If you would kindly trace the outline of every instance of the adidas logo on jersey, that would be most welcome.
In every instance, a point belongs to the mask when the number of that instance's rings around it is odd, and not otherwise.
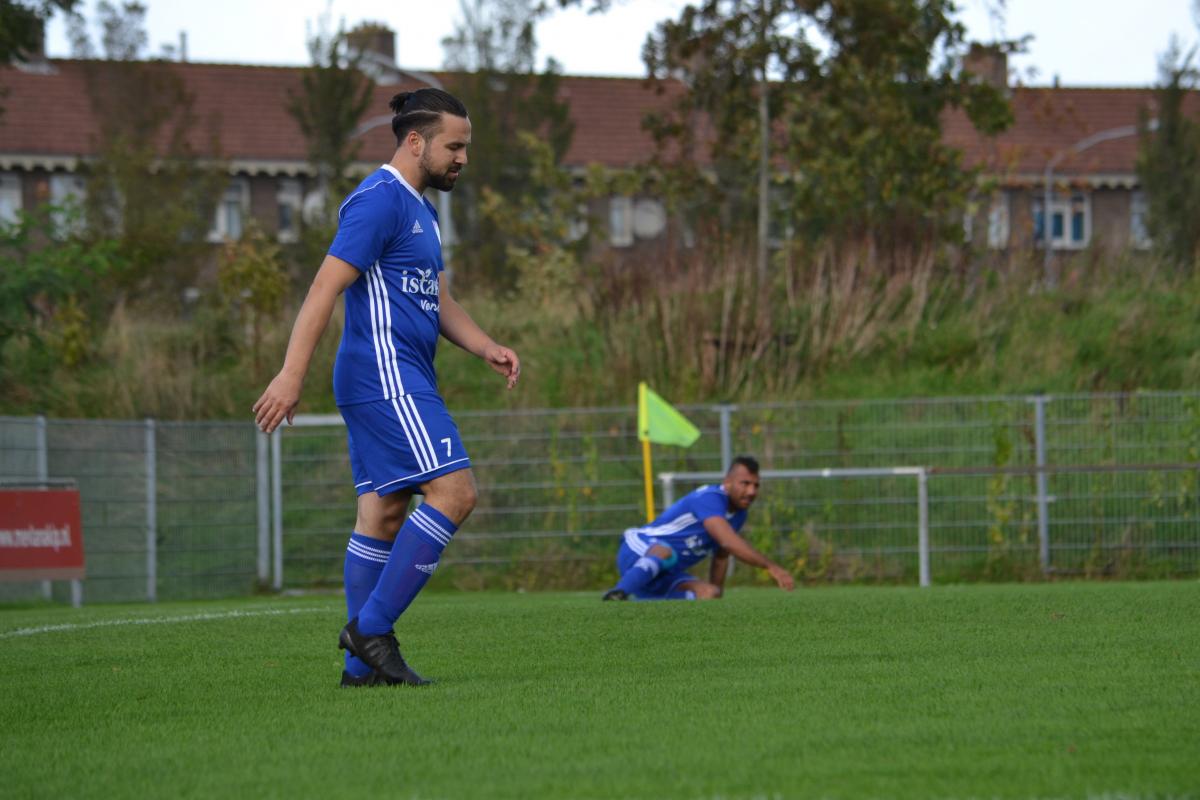
[[[411,230],[411,234],[420,234],[424,232],[418,221],[414,221],[414,224]]]
[[[414,564],[414,567],[418,570],[432,576],[438,565],[438,562],[434,562],[429,564]]]

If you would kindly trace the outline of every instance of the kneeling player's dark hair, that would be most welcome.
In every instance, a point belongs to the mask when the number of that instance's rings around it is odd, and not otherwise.
[[[395,95],[388,105],[395,115],[392,121],[392,126],[398,145],[407,137],[408,133],[415,130],[423,139],[429,140],[441,130],[441,114],[447,113],[464,118],[468,116],[466,107],[462,102],[444,90],[433,88],[422,88],[412,92],[403,92]]]
[[[744,467],[751,473],[755,475],[759,475],[759,463],[754,457],[746,455],[739,455],[732,460],[729,469],[732,470],[735,466],[740,465]]]

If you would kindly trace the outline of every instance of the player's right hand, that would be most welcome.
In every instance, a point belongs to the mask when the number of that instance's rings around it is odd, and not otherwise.
[[[290,425],[293,420],[299,400],[302,381],[281,371],[271,382],[252,408],[257,426],[262,432],[270,434],[286,419]]]
[[[768,572],[780,588],[786,591],[792,591],[794,588],[794,577],[786,570],[777,564],[771,564],[768,568]]]

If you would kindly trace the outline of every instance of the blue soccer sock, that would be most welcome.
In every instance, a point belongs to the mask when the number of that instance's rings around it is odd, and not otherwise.
[[[347,546],[344,568],[344,582],[347,611],[347,619],[352,619],[357,615],[375,587],[388,559],[393,546],[393,542],[369,538],[354,531]],[[369,666],[348,652],[345,655],[345,670],[355,677],[363,677],[372,670]]]
[[[397,535],[395,545],[374,589],[358,613],[358,629],[362,634],[371,636],[384,634],[392,630],[394,624],[420,591],[436,568],[442,552],[457,528],[447,517],[427,503],[422,503],[413,510]]]
[[[622,575],[615,588],[623,591],[629,595],[635,595],[643,589],[660,574],[663,568],[663,560],[653,555],[647,554],[642,556]]]

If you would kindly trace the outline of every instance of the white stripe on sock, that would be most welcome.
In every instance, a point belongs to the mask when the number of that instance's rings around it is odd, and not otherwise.
[[[411,521],[429,536],[440,543],[444,546],[448,545],[449,541],[449,537],[437,531],[425,517],[420,516],[415,512],[410,517]]]
[[[348,552],[362,559],[382,563],[386,563],[388,559],[387,554],[382,551],[377,551],[365,548],[355,542],[351,542],[347,548]]]

